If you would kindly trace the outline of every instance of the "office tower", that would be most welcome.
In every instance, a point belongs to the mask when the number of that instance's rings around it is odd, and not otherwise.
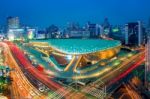
[[[69,38],[89,38],[90,34],[91,33],[87,30],[83,29],[78,29],[80,30],[73,30],[69,32]]]
[[[148,24],[148,28],[150,28],[150,18],[149,16]]]
[[[7,20],[7,29],[13,29],[20,28],[20,24],[19,17],[8,17]]]
[[[25,32],[26,32],[24,36],[25,38],[30,40],[35,38],[35,36],[37,33],[37,29],[36,28],[32,28],[27,27],[25,28]]]
[[[125,25],[125,44],[131,46],[141,46],[142,45],[144,40],[143,33],[143,27],[141,21],[137,21],[139,22],[132,22]]]
[[[148,39],[146,47],[146,51],[145,56],[146,56],[145,67],[145,83],[148,89],[150,90],[150,37],[148,37]]]
[[[0,34],[4,33],[3,32],[3,29],[0,25]]]
[[[24,36],[25,30],[22,28],[19,28],[15,29],[10,29],[7,31],[7,35],[8,39],[13,41],[14,40],[20,40],[24,38]]]
[[[147,28],[147,36],[150,36],[150,19],[149,17]]]
[[[89,38],[90,36],[90,31],[88,31],[88,29],[84,27],[79,27],[81,26],[77,23],[72,23],[68,25],[67,29],[65,29],[64,33],[64,37],[67,38]]]
[[[98,28],[99,24],[98,26],[97,24],[88,22],[87,25],[87,29],[90,33],[90,37],[93,38],[94,38],[98,37],[99,34],[98,31],[99,26]],[[100,30],[99,29],[99,31],[100,31]]]
[[[5,37],[4,28],[0,26],[0,39],[4,39]]]
[[[113,26],[111,29],[110,36],[109,34],[110,38],[113,38],[114,40],[118,40],[122,42],[123,45],[125,42],[125,35],[124,26],[118,25],[117,26]]]
[[[47,34],[45,30],[39,30],[36,35],[36,39],[46,39],[46,34]]]
[[[24,37],[25,29],[20,27],[20,24],[19,17],[8,17],[7,20],[7,36],[9,40],[22,40]]]
[[[53,25],[49,26],[46,30],[47,34],[46,38],[56,38],[58,36],[59,32],[59,28],[57,26]]]
[[[70,24],[69,22],[67,29],[70,30],[79,30],[80,28],[80,27],[79,23],[71,22]]]
[[[111,30],[110,22],[109,24],[108,18],[105,18],[103,24],[102,23],[103,31],[103,35],[109,37],[110,33],[110,28]]]

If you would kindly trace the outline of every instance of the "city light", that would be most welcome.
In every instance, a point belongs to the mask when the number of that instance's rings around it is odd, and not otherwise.
[[[115,32],[119,32],[119,30],[120,29],[116,28],[111,31]]]
[[[6,0],[1,0],[0,3],[0,99],[150,99],[150,31],[150,18],[149,18],[150,1],[143,0],[135,2],[131,0],[126,1],[116,0],[65,0],[67,1],[59,0],[16,0],[12,1]]]
[[[34,37],[34,35],[33,31],[29,31],[28,34],[28,39],[33,39]]]

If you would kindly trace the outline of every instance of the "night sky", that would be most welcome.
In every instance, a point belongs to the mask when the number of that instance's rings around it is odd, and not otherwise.
[[[128,22],[131,21],[141,20],[146,22],[148,19],[150,15],[150,0],[0,0],[0,23],[1,25],[6,24],[6,17],[9,16],[19,16],[22,24],[34,26],[39,26],[37,27],[43,28],[48,26],[52,24],[55,24],[61,27],[62,27],[66,26],[68,22],[79,22],[80,24],[84,24],[88,21],[99,23],[102,23],[106,16],[109,20],[111,24],[123,24]]]

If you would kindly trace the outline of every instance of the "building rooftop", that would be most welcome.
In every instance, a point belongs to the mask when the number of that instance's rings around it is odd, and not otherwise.
[[[69,54],[85,54],[92,53],[100,51],[102,51],[116,47],[121,45],[120,41],[113,40],[109,40],[95,39],[51,39],[47,40],[35,40],[32,42],[46,42],[53,48],[58,51],[62,53]]]

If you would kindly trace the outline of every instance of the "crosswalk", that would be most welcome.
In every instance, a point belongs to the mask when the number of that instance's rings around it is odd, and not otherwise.
[[[83,92],[91,95],[99,99],[104,99],[104,98],[106,95],[106,91],[105,84],[101,81],[103,80],[100,79],[96,80],[96,81],[89,84],[81,90]]]
[[[105,95],[106,95],[104,91],[105,90],[96,89],[98,88],[87,86],[89,87],[87,87],[83,89],[82,88],[82,92],[89,94],[96,97],[96,98],[100,99],[104,99]]]
[[[63,89],[67,90],[64,92],[62,92],[62,88],[59,89],[60,90],[58,90],[54,92],[50,93],[48,99],[63,99],[65,98],[63,97],[72,92],[72,89],[65,87],[63,87]]]

